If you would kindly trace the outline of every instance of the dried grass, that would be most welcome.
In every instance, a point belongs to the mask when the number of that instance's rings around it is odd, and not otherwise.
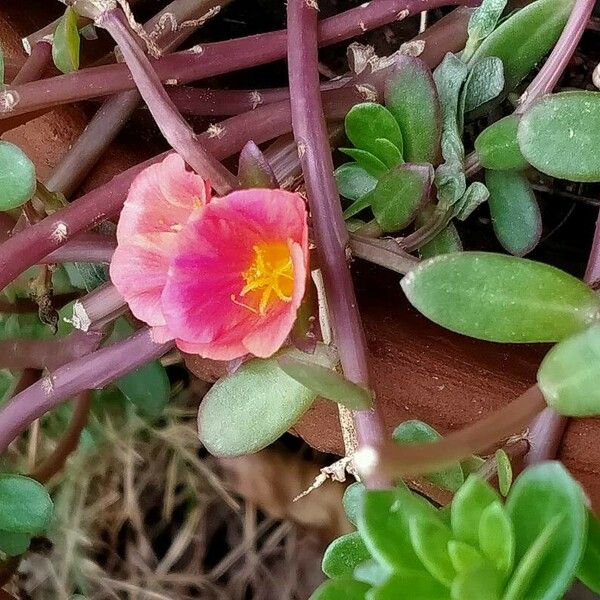
[[[80,451],[70,459],[63,473],[50,483],[56,509],[56,524],[50,536],[53,547],[30,552],[22,562],[12,590],[19,598],[37,600],[71,600],[77,593],[89,600],[119,599],[144,600],[185,600],[189,599],[224,600],[305,600],[320,581],[319,565],[324,539],[344,531],[348,525],[338,513],[342,489],[329,488],[323,509],[323,496],[292,507],[290,501],[318,471],[318,466],[289,455],[266,453],[237,463],[228,460],[227,472],[236,474],[234,485],[240,492],[252,488],[260,491],[245,502],[233,496],[231,486],[222,482],[222,467],[212,457],[200,457],[193,403],[178,402],[169,407],[163,425],[153,428],[134,415],[122,422],[107,418],[101,426],[104,442],[90,450]],[[50,453],[54,443],[39,428],[12,448],[12,459],[22,467]],[[303,522],[300,528],[287,518]],[[280,486],[278,473],[286,474]],[[316,525],[318,534],[307,531]]]

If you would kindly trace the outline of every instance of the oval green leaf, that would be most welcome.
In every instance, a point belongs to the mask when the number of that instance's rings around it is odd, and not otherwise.
[[[6,211],[19,207],[33,197],[37,186],[35,167],[32,162],[18,146],[6,141],[0,141],[0,211]]]
[[[484,554],[494,566],[499,573],[506,577],[510,574],[513,565],[515,550],[515,538],[512,524],[504,508],[500,502],[496,501],[487,507],[481,515],[479,526],[479,546]]]
[[[561,414],[567,416],[592,416],[600,414],[600,324],[595,324],[582,332],[570,337],[553,347],[543,360],[537,374],[538,384],[549,406]]]
[[[368,174],[375,178],[379,178],[386,173],[388,169],[384,162],[371,153],[365,150],[354,148],[339,148],[339,151],[355,160],[357,164],[363,168]]]
[[[442,114],[440,102],[431,71],[423,61],[414,57],[402,55],[396,58],[397,67],[385,82],[385,104],[397,121],[402,132],[404,146],[403,155],[406,162],[439,164],[441,157],[441,124]]]
[[[520,121],[520,116],[510,115],[497,121],[481,132],[475,141],[475,149],[482,167],[499,170],[510,169],[518,170],[527,168],[529,164],[521,152],[517,138],[517,134]]]
[[[54,63],[59,70],[64,73],[75,71],[79,68],[80,50],[80,39],[78,27],[78,16],[76,12],[72,7],[68,6],[63,16],[60,20],[53,37],[52,50],[52,54]]]
[[[358,580],[373,586],[378,586],[383,584],[387,580],[390,575],[390,570],[385,566],[378,563],[375,560],[371,559],[366,561],[365,561],[356,567],[354,571],[354,578]]]
[[[385,232],[394,232],[403,229],[414,220],[418,210],[428,198],[434,176],[433,167],[428,164],[419,164],[405,163],[390,170],[382,176],[374,190],[368,195],[373,213],[378,223]]]
[[[382,146],[376,143],[376,139],[386,139],[397,148],[401,158],[403,146],[403,140],[400,128],[392,113],[385,107],[377,103],[371,102],[354,105],[347,114],[345,120],[345,128],[348,139],[358,148],[370,152],[385,163],[385,153],[381,154]]]
[[[0,531],[0,551],[11,557],[20,555],[26,552],[29,547],[31,541],[31,537],[29,534],[19,533],[13,533],[4,531]]]
[[[342,375],[331,369],[298,357],[287,354],[277,358],[278,365],[285,373],[306,387],[310,389],[317,395],[338,403],[352,410],[368,410],[372,405],[372,395],[370,391],[363,387],[348,380]]]
[[[351,524],[356,526],[363,497],[366,489],[364,485],[358,481],[348,486],[345,491],[342,500],[345,513]]]
[[[198,429],[200,439],[210,453],[219,456],[238,456],[259,451],[274,441],[292,426],[308,409],[316,398],[315,392],[304,386],[288,375],[281,369],[275,359],[254,359],[242,365],[236,372],[221,379],[206,394],[200,406],[198,417]]]
[[[499,342],[550,342],[560,340],[583,329],[600,316],[600,300],[588,286],[576,278],[552,266],[506,255],[480,252],[464,252],[439,256],[425,261],[415,267],[403,278],[401,285],[409,301],[429,319],[453,331],[476,338]]]
[[[451,539],[451,530],[438,519],[434,520],[415,516],[409,522],[410,539],[417,555],[429,573],[438,581],[447,587],[451,585],[456,573],[448,552],[448,544]]]
[[[441,435],[433,428],[424,422],[416,420],[410,420],[402,423],[397,426],[392,435],[395,442],[405,444],[428,442],[434,442],[441,439]],[[456,492],[464,482],[464,476],[460,463],[456,463],[440,472],[427,474],[426,478],[433,484],[451,491]]]
[[[368,584],[354,580],[350,577],[343,577],[327,581],[323,584],[311,595],[309,600],[366,600],[366,595],[370,588]]]
[[[541,214],[537,200],[528,179],[522,173],[515,171],[501,171],[487,170],[485,176],[486,185],[490,194],[488,200],[493,227],[497,238],[501,245],[510,253],[516,256],[523,256],[530,252],[537,246],[542,234],[542,223]]]
[[[559,462],[546,462],[530,467],[515,481],[506,505],[506,510],[513,523],[515,534],[515,562],[521,569],[520,561],[527,565],[526,571],[514,576],[519,582],[507,596],[514,600],[518,598],[529,600],[545,600],[561,598],[573,579],[584,550],[586,541],[587,513],[584,494],[580,486]],[[536,551],[527,556],[530,548]],[[535,546],[539,537],[541,542]]]
[[[492,56],[481,59],[472,66],[463,90],[461,100],[461,107],[463,114],[472,111],[500,95],[504,88],[504,74],[503,65],[501,59]]]
[[[358,532],[354,532],[341,536],[332,542],[325,551],[322,562],[322,569],[324,574],[331,578],[340,577],[346,575],[351,576],[358,565],[371,558],[370,554]]]
[[[451,596],[452,600],[501,600],[502,596],[502,584],[501,579],[496,571],[489,564],[485,563],[474,570],[470,572],[465,572],[459,573],[452,583],[451,592]]]
[[[506,497],[509,493],[513,478],[513,474],[512,465],[507,453],[501,448],[495,452],[495,457],[498,479],[498,486],[501,494]]]
[[[0,531],[33,535],[44,533],[50,524],[53,512],[53,504],[48,493],[43,485],[25,476],[8,474],[1,474],[0,479]]]
[[[473,55],[472,62],[480,60],[485,57],[497,57],[501,59],[504,65],[505,87],[506,91],[512,91],[516,86],[554,46],[563,30],[575,0],[537,0],[517,12],[505,21],[486,38]]]
[[[459,573],[467,573],[476,569],[486,562],[481,553],[471,545],[455,540],[451,540],[448,544],[448,553],[454,569]]]
[[[450,600],[449,590],[432,578],[429,574],[425,574],[409,572],[400,572],[392,575],[385,582],[370,593],[369,600]]]
[[[600,521],[591,511],[588,515],[588,531],[585,551],[582,559],[579,565],[577,573],[578,578],[591,590],[600,595]]]
[[[346,163],[337,168],[335,172],[335,178],[340,195],[352,201],[358,201],[374,189],[377,183],[377,179],[371,175],[362,167],[354,162]]]
[[[554,177],[580,182],[600,182],[600,154],[597,150],[600,146],[600,92],[574,91],[545,96],[532,105],[525,113],[521,119],[518,130],[518,139],[520,150],[529,163],[541,172]]]

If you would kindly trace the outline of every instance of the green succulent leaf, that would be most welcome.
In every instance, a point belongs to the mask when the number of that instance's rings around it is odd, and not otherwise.
[[[18,556],[26,552],[29,547],[31,540],[31,535],[24,533],[19,533],[0,531],[0,551],[3,552],[10,557]]]
[[[600,155],[597,150],[600,145],[600,92],[573,91],[560,93],[543,97],[526,110],[520,121],[518,129],[518,141],[520,149],[527,161],[538,170],[554,177],[580,182],[600,182]]]
[[[480,182],[473,182],[466,190],[463,196],[453,207],[453,215],[459,220],[464,221],[473,213],[475,209],[488,200],[489,196],[489,191],[485,185]]]
[[[512,91],[516,86],[554,46],[562,32],[574,4],[574,0],[536,0],[514,14],[503,22],[485,39],[472,56],[470,61],[474,63],[486,57],[498,57],[503,61],[506,91]]]
[[[433,428],[424,422],[416,420],[410,420],[402,423],[397,426],[393,433],[393,438],[396,443],[406,444],[428,442],[434,442],[441,439],[441,435]],[[456,492],[464,482],[464,477],[462,469],[459,462],[439,472],[429,474],[425,477],[433,484],[451,491]]]
[[[333,541],[325,551],[322,563],[322,569],[325,575],[331,578],[339,577],[347,575],[351,576],[358,565],[371,558],[371,556],[358,532],[354,532],[342,536]]]
[[[386,81],[385,92],[385,104],[398,123],[402,132],[404,146],[403,153],[406,162],[439,164],[440,160],[441,127],[442,111],[438,93],[431,72],[425,63],[418,58],[402,55],[397,58],[397,67]]]
[[[381,177],[376,187],[367,197],[370,202],[373,213],[378,223],[384,231],[393,232],[403,229],[413,221],[419,209],[427,199],[432,185],[434,172],[432,166],[428,164],[419,164],[405,163],[390,170]]]
[[[547,403],[558,412],[566,416],[591,416],[600,414],[600,324],[596,323],[587,329],[564,340],[552,348],[545,357],[538,371],[537,379],[541,390]]]
[[[377,179],[387,172],[388,169],[384,162],[383,162],[372,153],[358,148],[339,148],[339,151],[355,160],[357,164],[365,170],[368,174]]]
[[[495,456],[499,485],[499,490],[502,495],[506,497],[510,490],[512,484],[513,474],[511,462],[506,452],[501,448],[496,451]]]
[[[371,197],[369,193],[367,195],[359,199],[354,202],[346,209],[345,209],[343,214],[345,219],[351,219],[364,210],[371,207]]]
[[[236,372],[221,379],[206,394],[200,406],[198,417],[198,427],[200,440],[211,453],[218,456],[238,456],[259,451],[274,441],[290,428],[310,408],[316,397],[316,393],[285,373],[281,368],[276,359],[254,359],[243,364]],[[290,350],[290,354],[296,357],[301,355],[300,351]],[[324,360],[324,366],[332,366],[328,360]]]
[[[309,600],[366,600],[366,594],[371,589],[369,585],[355,580],[350,577],[341,577],[324,582],[311,596]]]
[[[474,50],[478,47],[480,43],[492,33],[496,27],[501,16],[507,4],[507,0],[484,0],[471,16],[468,26],[468,41],[463,56],[463,60],[468,60]]]
[[[0,141],[0,211],[6,211],[19,207],[32,198],[36,190],[37,182],[35,168],[32,162],[18,146],[6,141]]]
[[[398,123],[391,112],[385,107],[377,103],[368,102],[354,105],[347,114],[345,120],[345,128],[348,139],[359,149],[367,151],[374,155],[385,163],[388,151],[381,152],[383,146],[377,142],[378,138],[388,140],[397,150],[402,158],[403,141],[402,134]]]
[[[377,183],[377,178],[371,175],[362,167],[354,162],[346,163],[337,168],[334,174],[340,195],[352,201],[358,201],[374,189]]]
[[[472,474],[467,479],[465,483],[454,496],[451,507],[451,521],[453,538],[476,547],[479,543],[479,532],[481,517],[485,510],[493,503],[499,501],[499,496],[493,488],[478,475]]]
[[[277,360],[279,367],[288,375],[319,396],[326,398],[353,410],[368,410],[372,405],[372,393],[364,387],[348,380],[342,375],[333,370],[300,357],[283,354]]]
[[[588,529],[586,545],[583,557],[578,567],[577,574],[578,578],[591,590],[600,595],[600,522],[596,516],[592,513],[588,511]]]
[[[583,554],[586,542],[587,516],[584,493],[578,484],[559,462],[545,462],[528,468],[515,482],[507,501],[506,510],[514,526],[516,546],[515,559],[516,569],[505,593],[505,600],[557,600],[561,598],[572,581]]]
[[[487,507],[481,514],[479,525],[479,546],[484,554],[494,566],[496,570],[505,577],[509,575],[512,569],[513,565],[515,550],[515,537],[512,524],[502,504],[498,500]]]
[[[53,504],[48,493],[43,485],[32,479],[21,475],[0,474],[0,530],[9,533],[37,535],[45,532],[50,524],[53,513]]]
[[[485,57],[474,64],[471,68],[461,96],[461,106],[463,115],[478,108],[501,94],[505,84],[502,60],[496,57]]]
[[[463,252],[439,256],[425,261],[414,267],[403,279],[401,285],[409,301],[422,313],[433,321],[453,331],[476,338],[499,342],[550,342],[560,340],[583,329],[599,317],[600,300],[592,290],[581,281],[552,266],[506,255],[480,252]]]
[[[455,540],[450,540],[448,544],[448,554],[454,568],[457,573],[468,573],[475,570],[485,563],[485,559],[479,551],[471,545]]]
[[[451,596],[452,600],[499,600],[503,599],[502,592],[502,584],[501,579],[496,571],[489,564],[485,563],[472,571],[459,573],[452,583],[451,592]]]
[[[361,505],[366,488],[361,482],[355,482],[346,488],[342,500],[345,513],[350,523],[356,526]]]
[[[390,570],[385,566],[378,563],[374,559],[369,559],[358,565],[354,571],[354,578],[358,581],[366,583],[373,586],[381,586],[390,576]]]
[[[481,132],[475,141],[475,149],[482,166],[488,169],[503,170],[518,170],[527,168],[529,164],[520,150],[517,138],[517,134],[521,116],[510,115],[497,121]]]
[[[139,413],[149,419],[155,419],[161,416],[170,399],[171,387],[167,373],[159,360],[149,362],[117,380],[115,384],[125,397],[135,406]],[[135,329],[125,318],[119,318],[115,322],[110,341],[123,339],[134,333]]]
[[[537,245],[541,237],[542,229],[542,223],[541,214],[537,200],[528,179],[521,172],[505,170],[501,171],[487,170],[485,176],[486,185],[490,194],[488,201],[493,225],[496,236],[501,245],[509,252],[516,256],[524,256],[533,250]]]
[[[404,162],[400,149],[386,138],[378,138],[373,141],[373,146],[376,151],[376,154],[389,169]]]
[[[362,538],[373,557],[379,562],[393,569],[407,569],[419,572],[425,572],[423,565],[414,550],[410,539],[409,526],[410,517],[437,519],[437,513],[434,507],[422,498],[415,495],[411,491],[400,489],[390,490],[369,490],[365,493],[357,525]]]
[[[409,522],[410,539],[417,555],[430,574],[438,581],[444,585],[450,588],[456,573],[448,552],[448,547],[452,534],[450,529],[438,519],[420,518],[414,515]]]
[[[369,600],[450,600],[449,590],[434,579],[428,574],[409,572],[399,572],[391,575],[386,582],[374,589],[370,593]]]
[[[52,52],[54,63],[59,70],[64,73],[75,71],[79,68],[80,54],[80,37],[78,27],[78,17],[76,12],[72,7],[68,6],[56,29],[53,37]]]

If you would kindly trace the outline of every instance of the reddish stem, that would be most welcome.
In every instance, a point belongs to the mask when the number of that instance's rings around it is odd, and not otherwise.
[[[164,82],[175,80],[180,84],[198,80],[279,60],[285,58],[287,38],[285,29],[227,41],[205,44],[192,50],[175,53],[152,62],[158,77]],[[134,81],[126,65],[117,64],[95,67],[13,88],[9,88],[4,95],[9,94],[18,102],[3,114],[0,108],[0,118],[5,118],[49,107],[117,93],[134,88]],[[405,9],[411,14],[443,6],[460,4],[471,6],[479,4],[477,0],[375,0],[322,21],[319,26],[319,45],[324,46],[339,42],[395,21]],[[2,106],[2,94],[0,94],[0,107]]]
[[[12,81],[10,85],[15,86],[39,80],[51,63],[52,59],[52,43],[48,40],[40,40],[31,48],[31,52],[23,65]]]
[[[347,261],[349,239],[333,174],[333,166],[319,85],[317,41],[317,8],[303,0],[288,0],[288,62],[293,131],[298,146],[311,212],[313,227],[329,308],[334,338],[344,373],[349,380],[372,389],[368,364],[366,339],[358,310],[353,284]],[[372,445],[382,442],[383,429],[378,413],[374,410],[354,412],[359,445]]]
[[[118,342],[64,365],[15,396],[0,408],[0,453],[6,451],[9,444],[38,418],[65,400],[90,389],[99,389],[144,364],[161,356],[170,350],[172,344],[157,344],[153,342],[149,329],[143,329],[124,341]]]

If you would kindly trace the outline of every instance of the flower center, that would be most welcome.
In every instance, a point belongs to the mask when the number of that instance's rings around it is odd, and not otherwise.
[[[245,284],[240,293],[241,298],[253,292],[257,292],[258,310],[244,303],[238,303],[259,314],[264,315],[271,299],[275,297],[284,302],[291,302],[294,285],[294,273],[292,259],[287,244],[279,242],[272,242],[254,245],[254,260],[248,269],[242,273]],[[234,296],[232,300],[236,301]]]

